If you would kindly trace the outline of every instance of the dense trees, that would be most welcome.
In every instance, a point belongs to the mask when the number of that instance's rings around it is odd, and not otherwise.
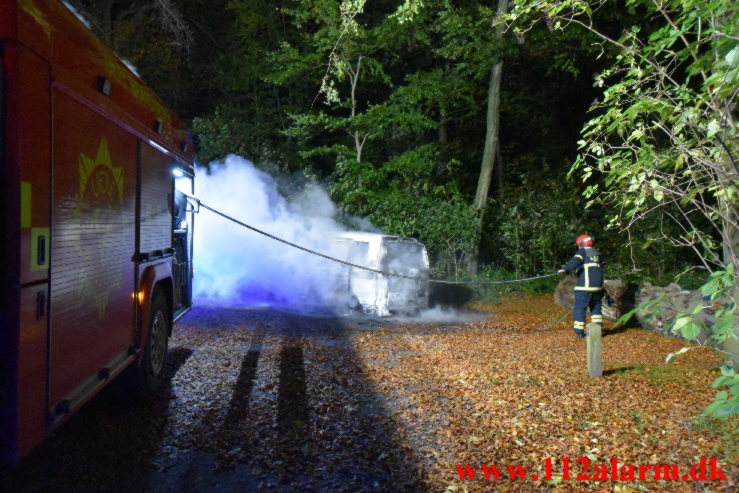
[[[386,231],[420,237],[432,250],[437,268],[447,274],[463,274],[462,266],[479,257],[481,264],[524,271],[550,270],[569,254],[572,233],[592,232],[613,261],[610,268],[633,278],[669,278],[706,258],[708,267],[721,266],[720,242],[735,232],[730,221],[721,221],[733,207],[729,175],[712,182],[701,182],[703,218],[688,213],[693,225],[683,230],[686,206],[674,198],[693,183],[686,179],[664,188],[677,163],[705,177],[732,161],[687,159],[720,151],[720,141],[732,141],[726,122],[709,111],[721,107],[727,115],[735,80],[720,77],[733,71],[730,43],[735,42],[735,13],[721,1],[691,4],[682,16],[675,13],[676,2],[631,1],[621,8],[604,2],[515,2],[505,23],[499,23],[498,5],[472,0],[379,1],[336,0],[261,2],[255,0],[163,1],[74,0],[95,21],[93,25],[179,113],[192,120],[203,163],[235,152],[255,161],[260,167],[304,174],[325,183],[344,212],[368,217]],[[498,145],[493,145],[489,130],[492,68],[505,59],[505,71],[500,73]],[[680,104],[707,93],[703,86],[722,91],[715,103],[703,96],[689,122]],[[650,114],[666,120],[670,134],[650,125]],[[480,163],[495,159],[491,174],[480,181]],[[645,84],[674,92],[661,101]],[[583,189],[600,200],[584,211]],[[681,136],[701,134],[703,142],[685,143]],[[675,239],[696,248],[693,252],[676,249]],[[484,182],[491,182],[490,194],[476,193]],[[660,163],[633,169],[631,163]],[[630,100],[631,93],[649,96]]]
[[[524,44],[493,26],[497,7],[475,1],[379,2],[323,0],[312,2],[215,1],[211,2],[117,2],[113,0],[75,0],[79,7],[104,20],[94,23],[104,36],[178,112],[192,119],[201,159],[205,162],[236,152],[267,168],[302,172],[325,183],[344,212],[367,217],[386,231],[420,237],[432,250],[437,268],[445,274],[460,274],[480,245],[481,263],[530,271],[552,267],[570,252],[569,236],[582,228],[598,226],[581,214],[572,215],[578,185],[564,185],[566,171],[574,158],[578,131],[585,118],[585,109],[599,91],[592,87],[592,76],[600,63],[588,57],[589,40],[580,33],[551,35],[545,28],[532,34]],[[488,212],[481,224],[474,203],[484,153],[491,67],[505,55],[507,71],[500,79],[500,129],[490,197],[480,202]],[[560,184],[549,191],[544,216],[560,222],[539,227],[530,242],[504,231],[515,231],[520,218],[510,214],[506,198],[517,204],[521,193],[548,182]],[[509,254],[514,249],[520,259],[550,257],[551,261],[511,261]],[[179,32],[167,21],[180,18],[187,28]],[[543,253],[541,244],[556,248]],[[537,254],[528,248],[536,242]]]

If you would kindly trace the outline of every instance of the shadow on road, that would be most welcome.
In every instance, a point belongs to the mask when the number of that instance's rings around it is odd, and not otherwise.
[[[388,404],[367,380],[361,360],[352,347],[351,337],[359,331],[377,330],[378,320],[366,322],[330,317],[315,317],[269,310],[248,310],[217,308],[194,309],[176,328],[167,362],[167,386],[152,399],[129,399],[113,385],[103,391],[20,464],[0,473],[3,492],[113,492],[122,491],[165,492],[252,491],[261,488],[268,491],[425,491],[414,451],[402,443],[401,427],[388,415]],[[214,394],[220,404],[193,415],[195,423],[177,428],[184,410],[179,388],[173,388],[174,377],[196,397]],[[214,358],[230,357],[235,371],[222,373],[223,381],[198,373],[195,360],[207,367],[225,365],[222,360],[209,361],[210,353],[202,347],[211,344],[219,348]],[[193,378],[178,377],[186,369]]]
[[[172,378],[192,354],[191,349],[177,348],[168,353],[165,372],[165,386],[154,396],[136,396],[121,382],[115,382],[106,388],[62,426],[18,465],[0,471],[0,489],[4,492],[20,492],[129,491],[126,487],[147,474],[150,460],[157,454],[169,412],[169,399]]]

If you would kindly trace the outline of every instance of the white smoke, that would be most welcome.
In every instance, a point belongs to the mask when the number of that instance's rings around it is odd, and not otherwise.
[[[419,283],[392,277],[388,283],[390,293],[378,283],[374,295],[372,280],[372,276],[359,276],[363,294],[349,291],[349,268],[277,241],[223,218],[201,207],[201,212],[195,217],[193,298],[196,304],[236,306],[268,305],[311,312],[318,310],[347,315],[360,299],[363,308],[372,312],[372,305],[383,306],[381,299],[408,300],[409,312],[420,310],[415,319],[427,322],[460,321],[460,313],[444,309],[425,310],[417,304]],[[367,254],[357,255],[358,250],[335,237],[346,230],[337,220],[338,209],[324,188],[317,184],[304,181],[286,197],[280,193],[277,181],[270,175],[258,169],[249,161],[231,154],[222,162],[211,162],[209,173],[205,168],[196,168],[195,194],[203,203],[246,224],[277,237],[315,251],[362,265],[368,265]],[[420,243],[389,241],[387,249],[387,256],[382,265],[369,265],[409,276],[427,276],[428,270],[423,247]],[[379,232],[367,219],[349,218],[351,229],[374,233]],[[355,248],[367,244],[352,243]]]
[[[487,314],[483,314],[470,311],[464,311],[446,306],[436,306],[419,312],[412,316],[404,316],[396,317],[398,321],[402,322],[406,321],[413,322],[418,322],[438,324],[459,323],[466,323],[480,321],[487,319]]]
[[[193,291],[195,301],[199,303],[239,306],[262,304],[310,308],[335,308],[341,301],[336,272],[337,264],[276,241],[238,225],[203,209],[195,221],[195,273]],[[276,181],[269,175],[259,170],[250,162],[238,156],[230,155],[222,162],[211,163],[210,174],[203,167],[196,170],[195,192],[202,202],[243,222],[270,234],[313,250],[332,255],[335,248],[334,235],[344,229],[336,221],[337,208],[323,188],[310,182],[288,199],[279,193]]]

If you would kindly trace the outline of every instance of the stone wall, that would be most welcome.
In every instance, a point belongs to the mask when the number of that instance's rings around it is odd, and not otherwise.
[[[698,291],[684,290],[678,284],[672,283],[665,287],[654,286],[650,283],[644,283],[639,286],[636,296],[637,305],[656,300],[661,296],[661,300],[656,304],[652,310],[641,310],[636,313],[637,319],[643,328],[663,333],[671,336],[680,337],[680,334],[673,334],[668,329],[671,325],[677,313],[691,313],[698,304],[704,305],[703,296]],[[697,322],[705,322],[711,314],[710,310],[703,310],[694,316]],[[698,341],[703,343],[709,335],[703,331],[698,337]]]

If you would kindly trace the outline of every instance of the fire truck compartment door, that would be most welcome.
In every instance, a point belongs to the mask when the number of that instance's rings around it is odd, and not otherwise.
[[[87,105],[70,91],[55,87],[53,91],[54,109],[54,158],[52,199],[51,286],[50,362],[49,389],[50,406],[58,403],[134,344],[134,294],[135,264],[130,261],[135,251],[137,168],[137,140],[135,136]]]

